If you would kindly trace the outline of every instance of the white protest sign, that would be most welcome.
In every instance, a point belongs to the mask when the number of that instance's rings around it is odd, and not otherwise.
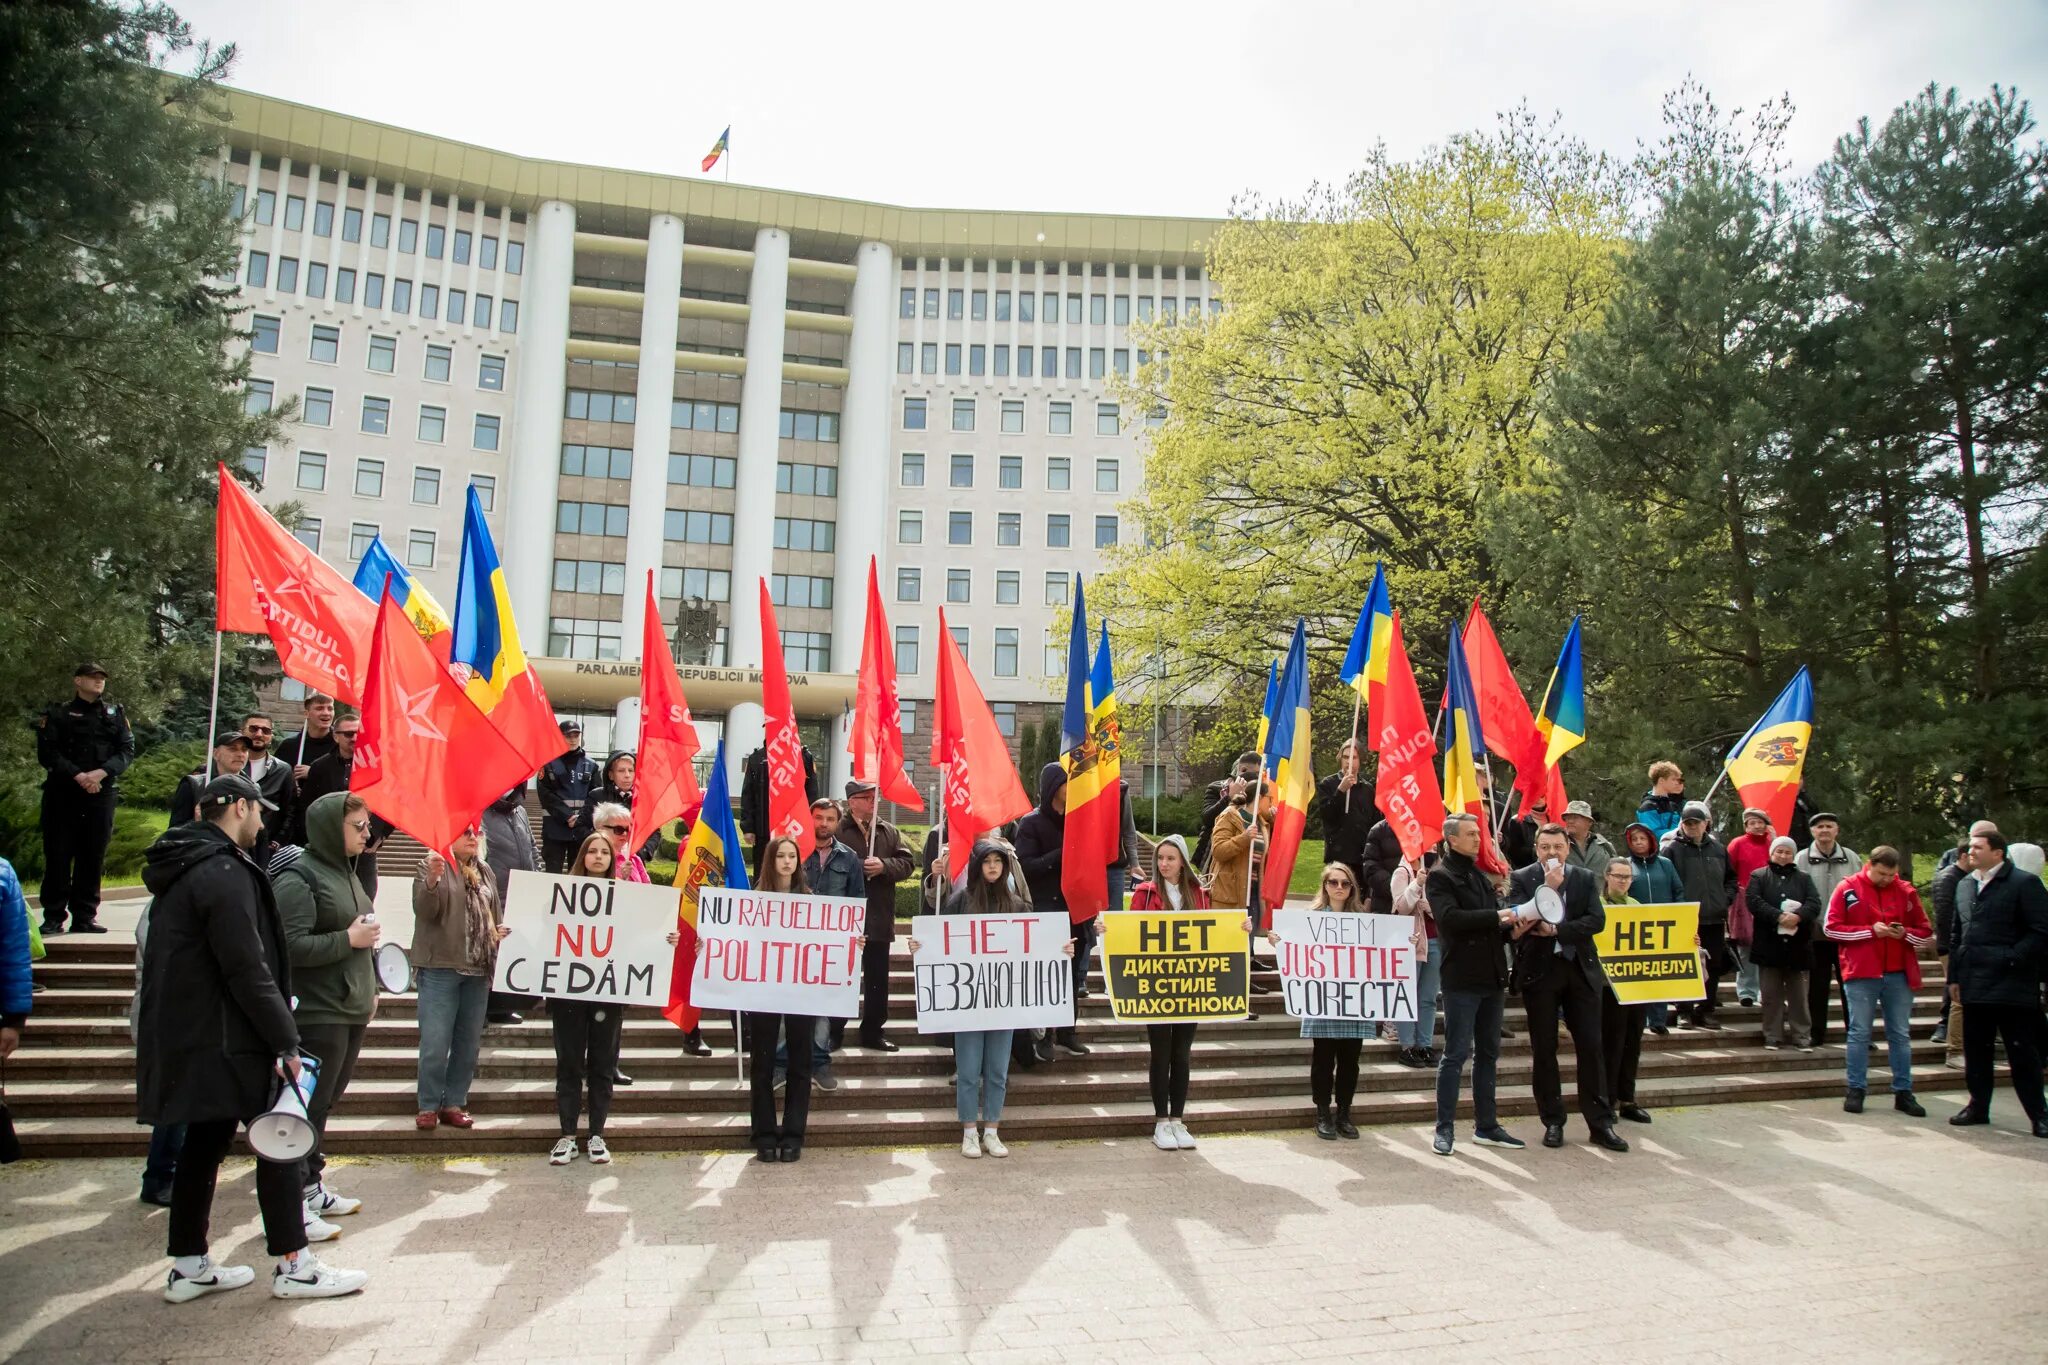
[[[866,900],[706,887],[699,894],[697,931],[700,947],[692,979],[691,1002],[698,1008],[853,1019],[859,1012],[860,944],[866,917]]]
[[[678,897],[674,888],[586,877],[558,876],[521,870],[511,873],[501,922],[511,931],[500,944],[493,989],[513,994],[663,1007],[668,1005],[675,953],[666,936],[678,926]]]
[[[1274,926],[1281,939],[1276,951],[1286,1012],[1297,1019],[1413,1022],[1416,1018],[1414,924],[1412,916],[1287,909],[1275,913]]]
[[[1074,1025],[1073,964],[1064,951],[1073,931],[1066,914],[916,916],[909,935],[918,945],[913,959],[918,1032],[944,1033],[1025,1028],[1062,1028]]]

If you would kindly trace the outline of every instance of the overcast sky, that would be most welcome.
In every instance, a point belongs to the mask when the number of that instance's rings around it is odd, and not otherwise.
[[[734,181],[907,205],[1217,216],[1241,190],[1289,196],[1316,180],[1342,179],[1376,141],[1409,155],[1524,99],[1594,145],[1625,154],[1657,133],[1661,95],[1692,73],[1728,108],[1788,93],[1797,108],[1789,150],[1801,169],[1818,161],[1861,114],[1880,118],[1930,80],[1980,95],[1999,82],[2048,100],[2048,2],[2028,0],[1532,0],[1522,3],[1045,3],[1021,5],[550,0],[173,0],[201,36],[238,43],[237,86],[518,154],[691,175],[722,128],[731,125]]]

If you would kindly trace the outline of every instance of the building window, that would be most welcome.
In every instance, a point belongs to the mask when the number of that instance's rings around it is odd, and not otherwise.
[[[1130,296],[1119,294],[1113,298],[1113,324],[1120,327],[1129,325],[1130,320]]]
[[[565,395],[565,415],[572,420],[629,423],[635,421],[636,401],[634,394],[576,389],[569,389]]]
[[[898,543],[903,544],[922,544],[922,512],[914,509],[899,510],[898,527]]]
[[[970,319],[975,320],[986,320],[988,313],[988,295],[987,290],[971,290],[970,303]]]
[[[1097,403],[1097,435],[1113,436],[1118,435],[1120,430],[1119,405],[1115,403]]]
[[[1021,513],[1011,512],[998,513],[997,534],[997,546],[1002,547],[1016,547],[1021,545]]]
[[[896,575],[896,600],[903,602],[921,602],[921,569],[914,567],[899,566]]]
[[[501,301],[500,312],[499,330],[509,335],[516,334],[518,321],[518,301],[508,298]]]
[[[965,453],[953,453],[950,458],[950,472],[949,483],[952,488],[971,488],[974,484],[974,455]]]
[[[1042,667],[1043,676],[1049,679],[1064,677],[1067,665],[1067,642],[1063,639],[1056,643],[1049,628],[1044,637]]]
[[[1058,348],[1048,345],[1040,348],[1040,376],[1049,381],[1058,377],[1059,370],[1058,359]]]
[[[835,523],[830,521],[798,518],[775,518],[773,529],[773,548],[804,552],[831,553],[835,544]]]
[[[263,488],[267,467],[268,450],[266,446],[252,446],[245,448],[241,463],[242,468],[254,478],[258,491]]]
[[[394,373],[397,350],[397,341],[396,337],[372,335],[369,339],[366,364],[369,371],[381,373]]]
[[[975,399],[954,398],[952,405],[952,429],[956,431],[973,431],[975,427]]]
[[[963,290],[956,288],[947,290],[947,319],[952,320],[958,320],[962,318],[963,301]]]
[[[968,372],[970,376],[983,376],[986,372],[986,346],[979,344],[973,344],[968,347]]]
[[[905,398],[903,409],[903,428],[907,430],[926,430],[926,400],[919,398]]]
[[[604,621],[574,618],[551,618],[549,624],[549,654],[560,658],[615,660],[620,658],[621,623],[617,621]]]
[[[353,268],[339,268],[336,273],[334,298],[337,303],[351,304],[355,301],[357,273]]]
[[[899,706],[899,727],[906,738],[914,733],[917,719],[917,703],[913,701],[900,701]],[[906,774],[909,766],[906,762]]]
[[[430,381],[449,382],[452,365],[452,348],[448,346],[429,344],[425,349],[425,359],[424,378]]]
[[[672,453],[669,457],[667,482],[689,486],[730,489],[735,487],[737,462],[735,458]],[[630,457],[631,451],[615,451],[613,455],[623,454]]]
[[[672,402],[671,428],[734,434],[739,429],[739,406],[735,403],[723,403],[708,401],[679,399]]]
[[[365,556],[379,535],[379,529],[375,524],[353,523],[351,527],[349,554],[351,560],[360,560]]]
[[[918,626],[896,626],[895,631],[895,665],[898,675],[915,675],[919,670]]]
[[[316,554],[320,552],[322,524],[319,518],[302,517],[292,533],[294,538]]]
[[[1030,292],[1019,292],[1016,299],[1017,320],[1021,322],[1035,322],[1037,294]]]
[[[1095,488],[1098,493],[1116,493],[1120,491],[1120,473],[1119,460],[1112,458],[1103,458],[1096,461],[1095,474]]]
[[[664,567],[661,572],[660,594],[669,600],[695,598],[710,601],[730,601],[730,572],[726,570]]]
[[[477,414],[474,421],[473,432],[473,448],[480,450],[495,451],[499,449],[501,420],[497,415]]]
[[[305,291],[308,296],[314,298],[324,298],[326,294],[328,271],[327,265],[319,262],[308,262],[306,266],[306,282]]]
[[[1114,548],[1119,542],[1119,521],[1114,515],[1097,515],[1095,519],[1094,545],[1098,549]]]
[[[380,498],[383,492],[384,472],[384,460],[365,457],[356,461],[354,492],[358,497]]]
[[[469,486],[477,492],[480,509],[487,513],[494,511],[496,483],[495,476],[481,475],[472,475]]]
[[[991,708],[999,733],[1006,737],[1014,737],[1016,733],[1017,709],[1016,703],[1006,702],[991,703]],[[997,651],[998,661],[1001,657],[1001,644],[999,631]],[[996,672],[1001,675],[1002,671],[999,663]],[[1015,676],[1014,670],[1006,676]]]
[[[277,262],[276,289],[285,293],[296,293],[298,286],[298,272],[299,262],[297,258],[280,256]]]
[[[963,546],[972,544],[972,527],[973,515],[971,511],[953,510],[948,513],[948,544]]]
[[[1022,483],[1023,457],[1015,455],[1006,455],[999,458],[999,488],[1007,490],[1021,489]]]
[[[995,294],[995,311],[994,318],[998,321],[1006,321],[1011,320],[1012,308],[1012,294],[1008,291],[1000,291]]]
[[[899,318],[911,319],[916,316],[916,289],[908,287],[899,289]]]
[[[1033,378],[1034,366],[1034,349],[1029,346],[1020,346],[1017,351],[1017,376],[1024,378]]]
[[[994,632],[993,673],[999,677],[1018,677],[1018,629],[1011,627],[997,627]],[[1014,706],[1012,706],[1010,719],[1011,729],[1005,734],[1014,733]]]
[[[269,412],[274,404],[274,383],[266,379],[249,379],[246,384],[244,400],[245,412],[252,415],[261,415]]]
[[[1164,777],[1164,765],[1147,763],[1142,766],[1142,787],[1140,795],[1144,798],[1165,796]]]
[[[731,514],[698,510],[666,509],[664,513],[664,539],[687,543],[731,545],[733,519]]]
[[[255,222],[263,226],[273,225],[275,221],[276,203],[276,193],[272,190],[259,188],[256,193]]]
[[[375,213],[372,218],[371,231],[371,247],[381,249],[389,245],[391,220],[389,214]]]
[[[267,287],[269,274],[269,253],[257,251],[250,251],[248,261],[246,283],[253,288]]]
[[[777,463],[777,492],[803,496],[836,497],[838,472],[835,467],[807,464]]]
[[[424,442],[441,443],[445,440],[446,408],[423,404],[419,410],[418,429],[418,439]]]
[[[1007,377],[1010,372],[1010,347],[1005,344],[999,344],[994,347],[993,360],[993,374],[999,377]]]
[[[996,574],[995,601],[999,605],[1018,605],[1020,600],[1020,572],[1013,570],[998,570]]]
[[[296,485],[300,489],[310,491],[325,491],[328,459],[327,454],[316,452],[300,452],[297,462]]]
[[[770,599],[776,606],[819,609],[830,609],[833,604],[833,582],[831,578],[822,576],[774,574],[770,579]]]
[[[1048,457],[1047,474],[1046,488],[1055,491],[1069,491],[1071,487],[1071,460],[1067,457]]]
[[[392,284],[390,310],[400,315],[408,314],[411,310],[412,292],[412,280],[405,278],[394,278]]]
[[[554,562],[553,589],[560,592],[575,592],[599,595],[622,596],[624,591],[625,567],[622,562],[568,559],[557,558]]]
[[[1089,349],[1089,378],[1098,380],[1105,377],[1106,363],[1106,353],[1104,348],[1098,348]]]
[[[909,374],[913,372],[915,363],[915,345],[910,342],[899,342],[897,350],[897,374]]]
[[[342,241],[349,243],[357,243],[361,239],[363,216],[361,209],[351,207],[343,211]]]
[[[487,272],[496,270],[499,251],[499,238],[486,235],[479,238],[479,269]]]
[[[1019,434],[1024,432],[1024,403],[1020,400],[1004,400],[1002,404],[1001,419],[1001,431],[1006,434]]]
[[[277,354],[279,347],[281,320],[276,317],[257,315],[252,318],[251,346],[253,351],[269,354]]]
[[[433,319],[438,316],[440,304],[440,286],[422,283],[419,290],[419,316],[424,319]]]
[[[1066,514],[1047,514],[1046,543],[1049,548],[1065,548],[1070,546],[1071,541],[1070,516]]]
[[[1070,293],[1065,296],[1066,300],[1066,322],[1071,325],[1080,325],[1082,321],[1082,296],[1078,293]]]
[[[957,376],[961,374],[961,346],[955,343],[945,345],[945,373],[950,376]]]
[[[969,627],[963,626],[949,626],[948,630],[963,659],[969,657],[971,645],[971,632]]]
[[[364,276],[363,302],[364,307],[370,309],[381,309],[384,303],[385,285],[385,278],[382,274],[371,272]]]
[[[921,347],[920,372],[926,374],[936,374],[938,370],[938,347],[936,343],[923,343]]]
[[[309,387],[305,390],[302,408],[302,420],[305,424],[324,427],[331,425],[332,415],[333,393],[330,389]]]
[[[418,568],[432,568],[435,562],[436,536],[432,530],[414,530],[409,531],[407,550],[407,565]]]
[[[439,501],[441,482],[441,470],[429,467],[415,467],[412,500],[415,504],[437,505]]]
[[[523,271],[523,242],[508,240],[505,245],[505,270],[507,274],[515,276],[521,275]]]
[[[839,413],[784,409],[780,413],[780,439],[836,443],[839,438]]]
[[[478,388],[488,391],[503,391],[505,378],[505,357],[484,354],[480,359],[479,367]]]
[[[907,487],[922,487],[925,482],[925,456],[920,452],[906,452],[901,455],[900,474],[900,485]]]
[[[936,319],[939,315],[939,290],[935,288],[928,288],[924,291],[923,306],[924,317],[928,319]]]
[[[1070,402],[1051,402],[1048,411],[1048,434],[1067,435],[1072,433],[1072,406]]]
[[[624,537],[627,533],[628,508],[622,505],[565,501],[558,503],[557,529],[560,533]]]
[[[964,604],[971,602],[971,571],[966,569],[948,569],[946,581],[946,599],[948,603]]]
[[[566,444],[562,447],[560,470],[562,474],[574,477],[631,479],[632,451],[627,448]],[[675,460],[681,457],[671,455],[671,482],[678,482],[673,477]]]
[[[1071,580],[1064,572],[1048,572],[1045,577],[1044,594],[1044,605],[1049,606],[1066,606],[1070,604],[1070,596]]]
[[[425,256],[430,259],[440,259],[444,256],[445,236],[445,229],[442,225],[429,223],[427,231]]]
[[[361,415],[361,431],[371,434],[385,435],[389,433],[390,410],[390,400],[379,397],[364,397]]]
[[[472,235],[469,230],[459,229],[453,234],[452,251],[452,262],[456,264],[467,264],[470,260]]]
[[[1089,321],[1091,325],[1101,326],[1107,322],[1107,296],[1100,294],[1091,294],[1089,301]]]
[[[785,667],[792,670],[807,671],[824,671],[830,667],[830,632],[781,631],[781,638]]]

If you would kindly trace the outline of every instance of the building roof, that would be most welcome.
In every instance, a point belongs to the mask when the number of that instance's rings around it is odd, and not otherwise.
[[[529,210],[548,199],[575,203],[580,231],[644,237],[651,215],[669,212],[685,219],[693,242],[750,249],[760,226],[788,229],[800,256],[848,262],[862,240],[888,241],[901,256],[1135,263],[1195,267],[1203,263],[1203,247],[1221,220],[1048,212],[914,208],[734,184],[705,177],[665,175],[519,156],[229,87],[223,90],[232,144],[275,158],[332,169]]]

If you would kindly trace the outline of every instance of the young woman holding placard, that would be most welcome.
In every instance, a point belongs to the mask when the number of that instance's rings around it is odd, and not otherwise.
[[[1154,1146],[1166,1151],[1193,1149],[1197,1143],[1183,1121],[1190,1081],[1191,1050],[1197,1024],[1191,1023],[1146,1025],[1150,1056],[1150,1090],[1155,1113]],[[1193,871],[1185,839],[1172,834],[1155,846],[1153,878],[1132,888],[1129,911],[1166,912],[1207,911],[1210,907],[1209,894]]]
[[[1311,1089],[1317,1112],[1316,1134],[1324,1140],[1357,1139],[1361,1134],[1351,1119],[1362,1041],[1373,1035],[1375,1024],[1363,1021],[1303,1019],[1299,1036],[1312,1040]],[[1330,863],[1324,868],[1317,893],[1308,910],[1363,914],[1367,908],[1352,870],[1344,863]],[[1277,946],[1280,940],[1277,931],[1267,931],[1267,940]],[[1255,922],[1248,916],[1245,922],[1247,932],[1255,932]]]
[[[800,847],[793,837],[784,836],[772,840],[763,857],[760,884],[753,889],[766,892],[805,893],[809,890],[802,868],[802,855]]]

